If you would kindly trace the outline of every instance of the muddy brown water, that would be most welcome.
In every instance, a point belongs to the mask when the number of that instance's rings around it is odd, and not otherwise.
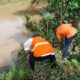
[[[32,0],[25,0],[27,1],[22,1],[14,4],[10,4],[12,3],[2,6],[0,6],[0,68],[4,66],[8,66],[13,64],[14,60],[18,59],[17,58],[18,52],[21,46],[20,44],[24,42],[27,38],[28,37],[24,35],[24,30],[23,32],[24,24],[25,23],[24,16],[22,16],[26,13],[30,15],[33,21],[38,21],[36,22],[41,21],[39,20],[43,18],[39,15],[39,11],[43,9],[43,7],[45,7],[44,3],[38,4],[38,6],[35,6],[35,4],[32,8],[31,6],[31,2],[30,1]]]
[[[0,6],[0,68],[7,66],[9,66],[13,64],[14,60],[16,60],[18,53],[19,50],[21,46],[21,43],[25,41],[27,38],[27,36],[25,36],[23,30],[24,24],[25,20],[24,22],[24,17],[19,15],[17,15],[13,14],[19,11],[22,11],[29,7],[30,3],[30,0],[27,0],[27,3],[26,1],[20,2],[14,4],[10,4],[2,6]]]
[[[13,63],[13,60],[17,58],[18,50],[20,48],[20,44],[26,40],[28,38],[23,34],[23,30],[22,32],[24,24],[23,23],[23,19],[19,18],[17,18],[13,20],[7,19],[0,19],[0,67],[9,65]]]

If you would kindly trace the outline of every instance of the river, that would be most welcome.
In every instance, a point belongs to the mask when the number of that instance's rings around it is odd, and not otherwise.
[[[26,40],[27,38],[23,33],[22,29],[23,31],[24,22],[22,18],[18,17],[17,18],[12,20],[13,19],[0,19],[0,67],[5,66],[11,65],[16,58],[18,53],[19,47],[20,49],[20,44]]]

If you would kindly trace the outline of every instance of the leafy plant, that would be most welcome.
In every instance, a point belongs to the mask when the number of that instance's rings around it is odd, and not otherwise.
[[[68,22],[74,23],[74,26],[75,24],[78,31],[77,37],[75,38],[74,43],[76,44],[72,44],[72,47],[75,48],[75,49],[70,52],[71,55],[70,58],[71,59],[64,62],[58,62],[58,63],[60,67],[61,68],[54,69],[56,68],[52,68],[51,70],[51,67],[49,63],[49,61],[40,62],[36,62],[35,65],[35,69],[34,74],[29,67],[28,60],[26,59],[27,53],[26,55],[23,49],[20,50],[18,58],[15,64],[11,67],[9,71],[4,72],[0,74],[0,80],[31,80],[32,77],[32,80],[79,80],[80,78],[80,50],[79,52],[78,47],[80,47],[80,40],[79,42],[80,38],[80,29],[77,25],[78,18],[79,20],[80,18],[79,11],[80,5],[80,1],[78,0],[46,0],[48,1],[48,5],[46,9],[46,10],[41,11],[41,13],[39,13],[43,16],[43,20],[39,23],[36,23],[30,20],[29,16],[26,16],[26,27],[30,32],[31,33],[30,36],[35,33],[39,33],[41,36],[45,38],[49,41],[57,48],[56,56],[59,60],[60,59],[62,54],[60,49],[58,48],[57,47],[57,40],[55,35],[53,31],[51,30],[56,27],[56,25],[63,22],[67,23]],[[34,0],[34,2],[36,1],[40,1],[38,0]],[[73,55],[74,51],[75,53],[75,55]],[[72,57],[71,57],[72,55],[74,56]],[[71,48],[71,46],[69,47]],[[77,50],[76,48],[77,47]]]

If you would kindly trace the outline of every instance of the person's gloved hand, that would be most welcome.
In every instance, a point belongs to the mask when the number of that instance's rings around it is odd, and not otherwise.
[[[61,40],[58,44],[58,47],[60,47],[62,43],[62,42]]]
[[[27,50],[26,53],[31,54],[33,54],[32,50]]]

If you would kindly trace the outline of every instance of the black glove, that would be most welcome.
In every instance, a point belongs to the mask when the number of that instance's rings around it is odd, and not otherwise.
[[[28,54],[32,54],[34,53],[30,50],[28,50],[27,52]]]

